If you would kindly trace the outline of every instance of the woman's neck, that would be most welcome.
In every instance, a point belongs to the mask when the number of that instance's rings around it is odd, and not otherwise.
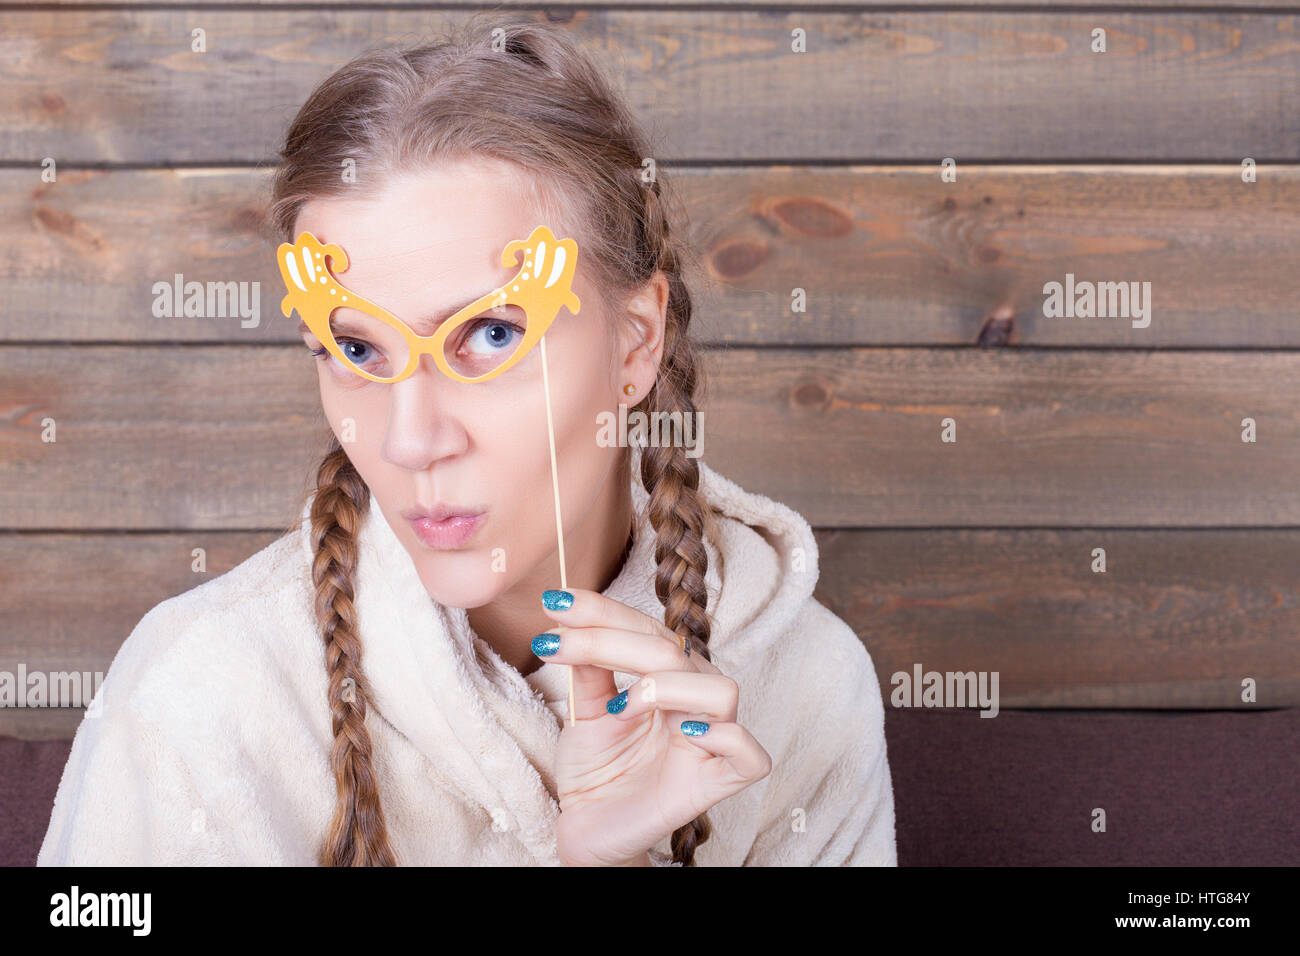
[[[601,493],[600,498],[581,524],[565,530],[565,543],[567,582],[570,586],[601,592],[608,588],[622,568],[633,545],[633,511],[627,470],[616,467]],[[554,622],[542,609],[541,594],[545,589],[560,587],[559,560],[557,554],[541,564],[527,577],[490,603],[468,611],[468,620],[475,633],[495,650],[505,661],[526,676],[545,663],[532,652],[531,643],[535,636],[546,631]]]

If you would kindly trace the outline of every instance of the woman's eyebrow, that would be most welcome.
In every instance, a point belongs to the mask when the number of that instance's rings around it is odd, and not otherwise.
[[[418,334],[431,335],[442,322],[483,298],[483,293],[472,297],[460,304],[447,307],[428,314],[413,321],[403,320]],[[313,334],[305,321],[300,320],[297,332]],[[428,332],[422,332],[423,328],[428,328]],[[491,308],[491,303],[487,304],[486,308]],[[346,304],[340,308],[350,308]]]
[[[441,309],[408,323],[417,333],[431,335],[442,322],[483,298],[483,293],[470,298],[458,305],[451,306]],[[425,328],[429,328],[427,333],[420,331]]]

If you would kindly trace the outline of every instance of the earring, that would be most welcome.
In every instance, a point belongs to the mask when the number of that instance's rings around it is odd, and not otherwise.
[[[626,395],[630,396],[634,394],[636,390],[636,386],[632,383],[628,383],[624,386],[623,390]]]

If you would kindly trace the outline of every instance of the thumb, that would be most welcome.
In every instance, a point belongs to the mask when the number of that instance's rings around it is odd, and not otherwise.
[[[613,672],[606,668],[594,665],[576,664],[572,666],[573,710],[578,720],[588,720],[607,715],[606,705],[618,692],[614,680]]]

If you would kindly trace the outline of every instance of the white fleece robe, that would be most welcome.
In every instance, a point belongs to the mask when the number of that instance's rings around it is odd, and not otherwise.
[[[329,765],[332,736],[323,650],[313,614],[309,520],[298,532],[282,537],[227,573],[151,608],[124,642],[74,739],[37,865],[312,865],[334,813],[336,786]],[[698,866],[897,865],[893,797],[883,729],[883,701],[869,654],[853,630],[811,596],[818,577],[818,550],[808,524],[794,510],[736,485],[701,462],[700,492],[722,511],[717,540],[707,540],[712,660],[741,687],[738,718],[774,759],[770,775],[708,810],[714,833],[694,854]],[[525,678],[471,630],[466,611],[434,603],[377,503],[372,501],[362,529],[355,585],[364,667],[374,696],[367,720],[389,837],[400,865],[557,865],[554,750],[567,710],[568,668],[549,661]],[[662,621],[662,607],[653,591],[653,536],[635,466],[632,490],[637,522],[632,552],[605,593]],[[670,865],[667,836],[650,853],[654,865]],[[614,672],[619,691],[636,676]]]

